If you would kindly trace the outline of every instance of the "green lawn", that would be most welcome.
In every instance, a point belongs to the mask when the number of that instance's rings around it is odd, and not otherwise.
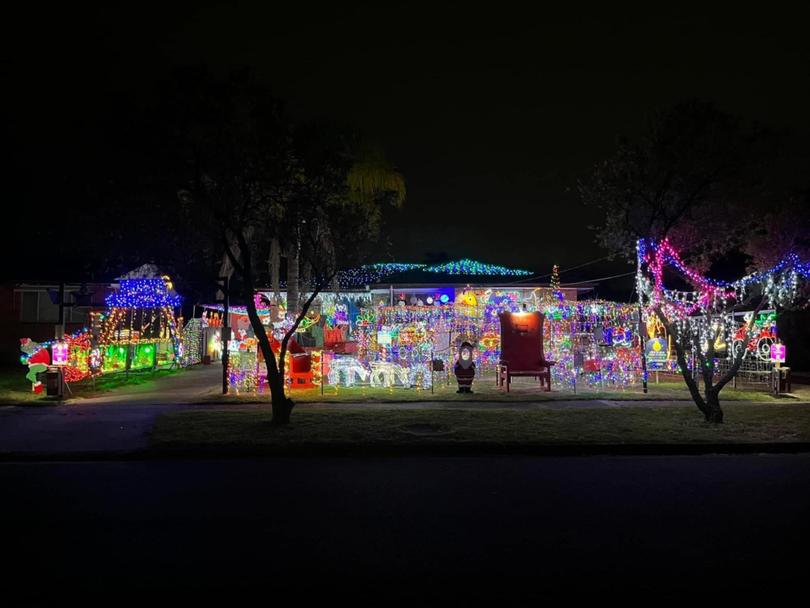
[[[35,402],[42,398],[31,391],[31,384],[25,377],[27,371],[26,367],[20,365],[18,366],[8,366],[0,367],[0,404],[23,403]]]
[[[505,402],[529,402],[563,400],[597,400],[601,399],[618,400],[692,400],[684,383],[680,378],[662,378],[660,383],[650,382],[647,394],[642,393],[641,386],[601,391],[581,388],[576,391],[566,388],[555,387],[551,392],[542,391],[534,379],[524,378],[515,379],[509,394],[495,386],[494,379],[486,377],[475,381],[473,388],[474,395],[456,394],[456,383],[437,382],[433,390],[423,389],[384,388],[361,386],[351,388],[330,386],[325,387],[322,394],[320,388],[291,390],[291,398],[300,403],[319,402],[337,403],[445,401],[454,402],[472,401]],[[775,398],[761,388],[734,388],[727,386],[721,393],[721,402],[736,401],[780,402],[791,397]],[[211,395],[209,402],[242,404],[265,403],[269,402],[269,395]],[[797,399],[810,401],[810,387],[796,387],[794,395]]]
[[[796,442],[810,441],[810,404],[772,405],[739,403],[725,407],[727,423],[720,425],[706,424],[694,406],[654,406],[601,409],[468,410],[446,409],[423,410],[330,408],[293,411],[293,422],[287,427],[272,427],[269,408],[182,411],[164,414],[158,419],[151,438],[151,448],[158,450],[198,450],[215,453],[274,453],[292,449],[321,448],[355,449],[389,447],[492,447],[499,448],[564,445],[721,443]]]
[[[158,381],[162,378],[181,372],[179,369],[168,370],[131,372],[128,376],[123,373],[109,374],[90,380],[70,384],[70,392],[65,391],[65,398],[83,398],[96,397],[112,391],[116,391],[140,385],[146,385]],[[25,377],[27,368],[20,366],[0,368],[0,404],[51,405],[58,402],[56,398],[42,395],[35,395],[31,390],[31,385]]]

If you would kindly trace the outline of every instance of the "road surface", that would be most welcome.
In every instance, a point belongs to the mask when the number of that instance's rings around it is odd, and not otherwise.
[[[648,603],[709,587],[726,600],[763,594],[772,602],[806,582],[810,501],[810,455],[741,456],[537,458],[533,457],[272,459],[245,461],[21,463],[0,463],[0,536],[5,556],[14,562],[3,570],[5,598],[17,594],[14,606],[45,598],[93,597],[111,604],[178,599],[193,605],[203,599],[237,606],[257,592],[263,605],[306,603],[314,594],[334,606],[347,597],[352,605],[462,605],[478,599],[493,605],[539,605],[552,599],[569,601],[590,594],[607,603],[643,595]]]

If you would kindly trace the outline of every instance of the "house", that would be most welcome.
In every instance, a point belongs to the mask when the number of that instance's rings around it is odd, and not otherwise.
[[[38,281],[19,281],[0,284],[0,361],[11,364],[19,359],[19,338],[28,337],[36,341],[52,340],[58,332],[60,308],[59,303],[60,284],[56,282]],[[64,332],[72,333],[88,326],[90,313],[106,309],[105,298],[114,288],[110,283],[86,283],[70,282],[64,284]]]

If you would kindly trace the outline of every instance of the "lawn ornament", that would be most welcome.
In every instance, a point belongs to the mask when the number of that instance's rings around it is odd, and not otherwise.
[[[45,372],[51,362],[48,350],[38,343],[28,338],[20,339],[20,347],[23,354],[21,358],[22,363],[27,365],[29,370],[25,378],[32,383],[32,391],[37,394],[43,393],[44,385],[37,378],[37,374]]]
[[[387,388],[394,386],[397,379],[404,388],[410,388],[411,384],[409,370],[401,365],[392,362],[376,361],[371,363],[371,369],[370,376],[371,386],[376,387],[382,386]]]
[[[457,393],[472,393],[471,387],[475,376],[475,365],[473,361],[473,346],[467,341],[463,342],[459,351],[459,356],[454,368],[454,373],[457,379],[458,387]]]
[[[370,372],[355,357],[336,357],[331,361],[328,376],[329,384],[336,385],[342,384],[347,387],[353,386],[357,377],[363,382],[367,380]]]

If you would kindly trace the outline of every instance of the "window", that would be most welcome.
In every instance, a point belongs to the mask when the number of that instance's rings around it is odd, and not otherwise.
[[[21,321],[26,322],[36,322],[38,319],[38,298],[39,294],[37,292],[29,291],[23,291],[21,294]]]
[[[56,323],[58,320],[59,310],[59,306],[53,303],[49,293],[46,291],[39,292],[39,316],[38,320],[41,322]]]

